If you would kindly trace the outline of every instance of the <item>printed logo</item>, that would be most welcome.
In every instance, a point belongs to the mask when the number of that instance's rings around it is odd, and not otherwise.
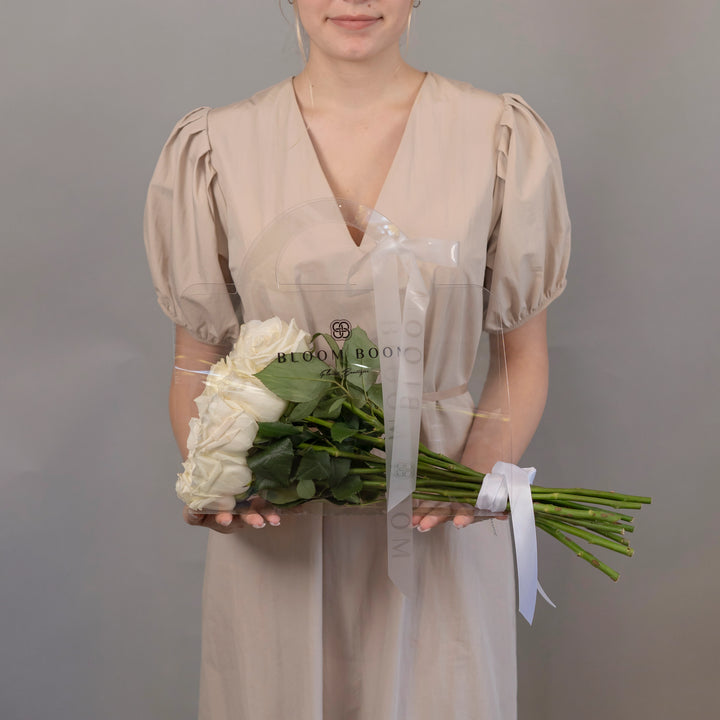
[[[330,327],[332,336],[336,340],[346,340],[350,335],[352,327],[349,321],[342,319],[337,319],[331,323]]]

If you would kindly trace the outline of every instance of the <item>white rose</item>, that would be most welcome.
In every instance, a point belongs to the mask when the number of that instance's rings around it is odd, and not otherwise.
[[[303,352],[308,350],[311,337],[308,333],[298,328],[293,319],[288,325],[277,316],[265,321],[251,320],[241,326],[239,337],[233,349],[228,356],[228,363],[232,366],[234,371],[243,374],[254,375],[262,370],[276,358],[278,353]]]
[[[225,402],[237,411],[245,411],[258,422],[273,422],[278,420],[287,407],[287,402],[276,395],[271,391],[258,379],[254,377],[243,377],[240,381],[228,382],[221,391]]]
[[[197,424],[191,423],[191,431],[188,437],[188,451],[207,452],[223,448],[228,452],[246,452],[252,445],[258,429],[257,424],[252,416],[243,411],[239,411],[227,403],[223,397],[215,395],[208,400],[206,411],[199,416]],[[196,425],[197,431],[192,427]]]
[[[246,460],[246,455],[256,436],[258,425],[251,415],[226,403],[222,396],[213,395],[206,398],[205,412],[198,418],[191,418],[188,440],[188,458],[184,465],[184,472],[178,475],[176,490],[178,497],[193,510],[232,510],[235,504],[235,495],[242,495],[247,491],[252,481],[252,475]]]
[[[207,455],[197,455],[188,458],[184,465],[184,472],[178,475],[175,489],[178,496],[191,510],[231,511],[235,505],[235,496],[245,494],[252,481],[252,475],[244,456],[227,456],[220,453],[214,453]]]
[[[188,440],[188,458],[184,464],[184,472],[178,475],[176,490],[179,497],[193,510],[232,510],[235,504],[235,495],[245,495],[253,479],[246,461],[247,452],[252,446],[258,430],[258,422],[278,421],[288,404],[269,390],[254,376],[276,358],[279,353],[302,352],[309,350],[310,335],[299,329],[293,320],[288,325],[276,317],[266,321],[251,321],[242,325],[239,339],[230,354],[213,365],[209,370],[203,392],[195,401],[200,416],[191,419]]]

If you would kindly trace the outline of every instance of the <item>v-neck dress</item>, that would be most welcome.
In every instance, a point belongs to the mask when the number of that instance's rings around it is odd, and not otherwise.
[[[209,533],[204,587],[200,720],[436,720],[510,720],[516,716],[515,581],[509,522],[479,522],[459,531],[450,522],[415,537],[415,586],[412,596],[403,596],[388,579],[385,516],[326,512],[283,516],[281,525],[227,535]],[[570,244],[570,228],[559,158],[552,133],[537,113],[517,94],[494,94],[428,72],[419,91],[375,208],[410,236],[442,238],[459,243],[461,270],[473,286],[493,291],[488,304],[473,298],[458,304],[452,295],[430,307],[426,332],[422,439],[434,449],[459,459],[472,421],[473,401],[466,391],[482,332],[511,331],[546,307],[564,289]],[[290,78],[246,100],[219,109],[197,108],[179,121],[164,147],[150,185],[145,216],[145,243],[158,300],[166,315],[201,341],[215,344],[236,339],[241,321],[278,315],[315,332],[345,311],[374,327],[373,303],[335,304],[268,292],[257,259],[263,255],[263,229],[291,208],[332,195],[297,104]],[[309,238],[289,255],[291,265],[321,276],[343,276],[368,250],[365,239],[358,248],[344,227],[345,236]]]

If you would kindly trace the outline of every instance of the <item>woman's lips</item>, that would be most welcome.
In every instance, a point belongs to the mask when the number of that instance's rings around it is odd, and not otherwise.
[[[349,15],[344,15],[342,16],[330,17],[329,21],[336,25],[345,29],[356,30],[361,30],[370,27],[380,21],[380,17],[360,15],[353,16]]]

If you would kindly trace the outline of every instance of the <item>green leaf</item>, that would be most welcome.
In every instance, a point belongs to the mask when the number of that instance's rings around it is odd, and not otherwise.
[[[312,451],[304,455],[301,459],[294,477],[299,481],[308,480],[323,480],[329,477],[331,465],[329,453],[324,452]]]
[[[346,500],[361,490],[363,485],[361,478],[357,476],[348,476],[346,479],[336,486],[332,488],[332,493],[335,498],[339,500]]]
[[[357,433],[357,428],[354,428],[340,421],[334,423],[331,429],[331,436],[334,442],[341,442]]]
[[[346,383],[366,391],[370,389],[376,381],[380,370],[379,354],[376,345],[371,342],[363,328],[355,327],[343,345],[344,365]]]
[[[339,397],[336,397],[332,394],[327,394],[311,413],[317,417],[325,419],[335,419],[341,415],[342,405],[345,399],[344,394]]]
[[[322,335],[328,344],[330,348],[332,353],[334,353],[335,363],[335,367],[337,371],[341,371],[343,363],[343,354],[334,338],[330,335],[323,333]]]
[[[317,439],[316,433],[310,431],[305,428],[300,434],[292,436],[291,440],[296,449],[298,445],[305,442],[314,441]]]
[[[382,386],[380,383],[376,383],[367,391],[367,395],[371,402],[378,406],[382,411],[383,407],[383,401]]]
[[[287,506],[297,504],[304,501],[299,496],[295,487],[272,489],[268,489],[260,493],[266,500],[274,505],[281,506]]]
[[[297,493],[299,497],[307,500],[312,499],[315,495],[316,491],[314,482],[310,479],[306,478],[297,483]]]
[[[330,475],[329,473],[328,482],[331,487],[339,484],[347,477],[352,465],[352,461],[347,458],[331,458]]]
[[[271,444],[248,457],[248,464],[260,489],[287,487],[290,483],[290,477],[294,456],[294,450],[290,438],[284,438]]]
[[[279,422],[258,422],[258,431],[256,437],[261,439],[266,438],[281,438],[302,433],[302,429],[296,426],[287,423]]]
[[[305,403],[312,401],[316,402],[333,386],[334,381],[331,375],[332,371],[326,364],[314,356],[306,359],[306,353],[288,353],[284,361],[275,360],[260,372],[255,375],[266,387],[281,398],[289,402]]]
[[[349,427],[356,430],[360,429],[360,418],[353,412],[348,408],[343,408],[342,415],[342,421]]]
[[[297,403],[295,406],[287,416],[287,420],[291,422],[297,422],[302,420],[309,415],[313,414],[317,405],[317,400],[312,400],[307,402]]]
[[[367,397],[364,390],[349,384],[347,387],[347,392],[353,405],[358,409],[362,409],[366,406],[367,402]]]

